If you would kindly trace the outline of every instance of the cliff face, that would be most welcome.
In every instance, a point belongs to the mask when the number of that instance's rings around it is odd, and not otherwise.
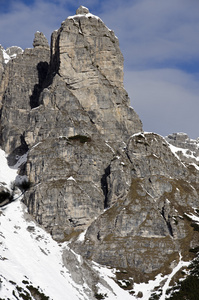
[[[190,258],[190,248],[196,248],[198,245],[198,232],[191,227],[190,219],[186,217],[186,214],[195,214],[193,208],[198,208],[198,196],[199,192],[198,187],[198,171],[193,167],[183,164],[175,155],[171,150],[165,139],[153,133],[140,133],[130,137],[126,150],[128,160],[124,160],[121,155],[111,162],[111,168],[109,179],[110,195],[114,194],[117,199],[108,209],[91,224],[86,232],[85,237],[83,242],[73,243],[76,250],[80,249],[82,255],[88,258],[91,258],[101,263],[114,266],[120,269],[124,269],[133,274],[133,278],[137,280],[149,279],[159,272],[168,272],[171,263],[174,259],[178,261],[180,251],[186,259]],[[115,190],[116,182],[121,184],[121,188]],[[126,193],[122,193],[123,189],[124,187]]]
[[[43,82],[47,74],[50,57],[50,48],[36,47],[33,49],[27,49],[23,52],[15,55],[16,57],[12,59],[12,56],[7,58],[7,64],[3,64],[5,69],[2,78],[0,89],[1,117],[1,144],[3,149],[9,154],[13,152],[13,160],[15,155],[21,155],[27,152],[28,146],[25,140],[25,135],[31,125],[30,122],[30,118],[31,108],[34,108],[37,104],[39,95],[41,91]],[[14,165],[14,160],[10,163]]]
[[[129,105],[129,98],[123,86],[123,60],[118,41],[113,32],[97,17],[93,15],[84,7],[79,7],[76,15],[65,20],[58,31],[53,32],[50,49],[42,33],[37,32],[33,43],[34,49],[27,49],[5,64],[3,58],[3,50],[0,51],[0,77],[2,73],[0,92],[1,114],[1,147],[9,154],[8,159],[10,166],[19,166],[19,174],[32,183],[31,187],[24,195],[23,201],[27,205],[29,213],[58,241],[70,240],[72,248],[86,259],[92,259],[97,262],[128,271],[137,280],[149,279],[159,272],[168,272],[172,262],[178,259],[180,251],[185,259],[190,257],[189,249],[198,247],[198,234],[191,225],[190,216],[197,215],[199,189],[198,154],[197,142],[195,142],[195,161],[182,160],[165,139],[154,133],[142,133],[142,124],[137,114]],[[84,238],[80,240],[76,238],[84,231]]]

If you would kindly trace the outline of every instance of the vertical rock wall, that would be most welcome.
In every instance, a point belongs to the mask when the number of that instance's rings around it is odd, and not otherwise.
[[[129,107],[129,98],[123,87],[123,57],[119,48],[119,43],[113,32],[107,28],[101,19],[80,8],[75,16],[70,17],[63,22],[60,29],[52,34],[50,51],[46,39],[42,33],[37,32],[33,43],[34,49],[27,49],[7,64],[4,74],[4,88],[2,93],[1,138],[1,145],[9,155],[9,164],[14,165],[26,152],[28,156],[27,161],[21,169],[20,174],[25,174],[32,183],[32,188],[25,194],[24,201],[27,205],[30,213],[58,240],[69,239],[71,235],[81,232],[108,206],[116,200],[110,200],[108,185],[109,175],[107,171],[112,160],[124,147],[131,134],[142,130],[142,124],[134,110]]]

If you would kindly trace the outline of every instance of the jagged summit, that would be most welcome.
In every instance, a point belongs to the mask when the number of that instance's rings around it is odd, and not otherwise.
[[[67,58],[65,52],[67,50],[69,51],[69,57],[75,72],[67,75],[73,78],[71,78],[76,84],[81,80],[76,78],[77,74],[84,70],[84,76],[92,79],[92,84],[94,84],[94,80],[99,80],[101,75],[99,72],[103,73],[103,77],[108,79],[110,83],[119,86],[123,85],[123,57],[119,47],[119,43],[113,32],[107,28],[100,18],[88,13],[88,9],[81,7],[76,12],[84,12],[67,18],[62,24],[61,28],[52,35],[52,42],[53,46],[58,44],[58,46],[66,50],[60,52],[61,60],[60,71],[63,77],[67,71],[64,65],[62,69],[62,64]],[[70,55],[71,51],[74,51],[74,55]],[[69,83],[70,85],[70,79],[67,78]],[[84,79],[82,73],[81,75],[82,79]],[[68,34],[68,39],[65,38]]]

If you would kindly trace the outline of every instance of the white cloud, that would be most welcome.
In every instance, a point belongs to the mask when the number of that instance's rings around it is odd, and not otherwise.
[[[104,8],[105,12],[102,16],[108,26],[114,29],[119,38],[124,55],[129,64],[137,68],[149,66],[167,61],[180,62],[189,59],[199,59],[199,40],[197,37],[199,30],[199,2],[195,0],[174,0],[161,1],[153,0],[142,0],[138,1],[132,1],[125,5],[123,1],[117,1],[121,3],[112,9],[111,13]]]
[[[4,48],[14,45],[17,45],[23,48],[32,47],[32,42],[34,37],[34,33],[38,30],[43,32],[50,41],[51,32],[60,27],[62,21],[67,18],[70,13],[65,7],[64,10],[62,6],[63,5],[44,1],[36,0],[35,3],[29,6],[26,5],[20,1],[13,2],[11,6],[10,11],[6,14],[0,15],[0,42]]]
[[[144,124],[144,130],[149,131],[153,131],[164,136],[174,132],[186,132],[190,137],[195,138],[199,137],[198,128],[198,104],[199,92],[198,77],[186,74],[185,72],[173,69],[162,69],[158,70],[136,71],[127,71],[125,74],[125,87],[129,94],[131,100],[131,104],[139,115]]]

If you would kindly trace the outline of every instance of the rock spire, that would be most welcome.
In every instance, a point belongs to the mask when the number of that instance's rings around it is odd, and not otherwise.
[[[41,32],[38,31],[35,33],[35,37],[33,41],[33,47],[35,48],[37,47],[49,49],[49,46],[48,41],[44,34]]]

